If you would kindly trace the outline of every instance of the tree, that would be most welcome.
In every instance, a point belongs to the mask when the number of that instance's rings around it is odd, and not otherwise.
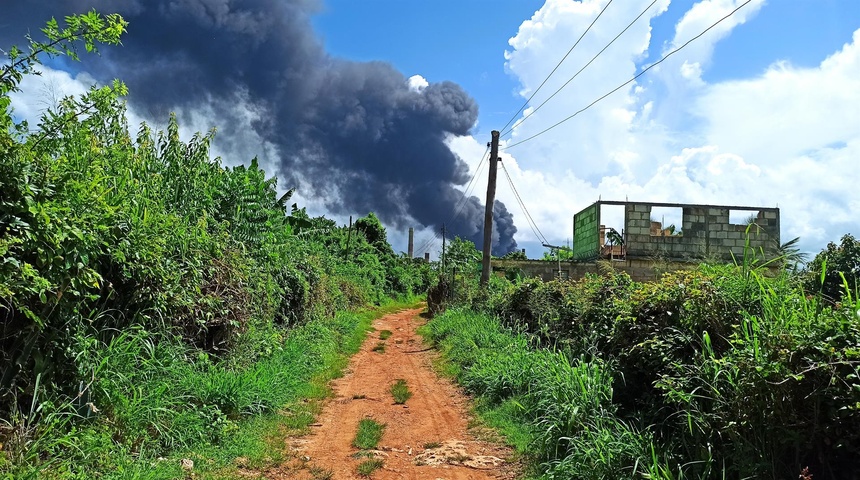
[[[0,118],[0,127],[4,132],[12,126],[10,116],[5,115],[10,104],[9,94],[20,90],[18,86],[26,74],[40,74],[36,67],[41,64],[40,55],[54,56],[65,55],[78,61],[77,44],[83,42],[86,51],[97,53],[97,44],[118,45],[128,23],[118,14],[103,16],[93,10],[86,14],[65,17],[66,28],[60,29],[58,22],[52,18],[42,30],[46,38],[46,41],[35,41],[28,34],[27,38],[28,44],[26,52],[17,46],[12,46],[7,53],[8,63],[0,71],[0,107],[4,114]]]
[[[367,216],[357,219],[355,223],[355,228],[357,232],[361,232],[370,244],[376,248],[380,253],[389,256],[393,256],[394,252],[387,240],[387,232],[376,215],[371,211]]]
[[[840,245],[831,242],[810,262],[807,268],[806,289],[811,292],[819,292],[828,298],[837,301],[845,294],[846,286],[853,296],[857,290],[857,280],[860,275],[860,241],[856,240],[850,233],[842,236]]]
[[[446,251],[446,262],[448,269],[453,268],[461,272],[465,271],[474,266],[481,261],[482,257],[481,253],[477,250],[475,245],[472,241],[463,239],[459,237],[455,237]]]

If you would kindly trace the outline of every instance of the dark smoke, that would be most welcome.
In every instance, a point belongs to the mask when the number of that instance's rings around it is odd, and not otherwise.
[[[130,102],[137,111],[163,117],[166,112],[206,107],[215,111],[220,129],[217,141],[235,144],[248,143],[240,132],[229,131],[237,118],[236,104],[263,113],[253,125],[259,135],[277,147],[279,177],[287,182],[282,185],[297,185],[304,196],[322,200],[329,211],[339,214],[373,211],[388,225],[401,229],[417,221],[424,225],[438,227],[462,199],[462,193],[453,187],[469,181],[467,165],[445,145],[446,137],[467,135],[476,121],[478,109],[474,100],[453,82],[434,83],[419,91],[408,88],[406,77],[385,62],[360,63],[329,57],[308,21],[321,5],[313,0],[68,0],[60,3],[47,0],[17,0],[4,8],[4,19],[0,20],[0,38],[5,46],[19,41],[27,27],[34,32],[49,18],[96,9],[102,13],[120,12],[131,24],[121,48],[103,50],[104,60],[88,61],[84,68],[101,80],[121,78],[130,86]],[[469,198],[458,220],[448,227],[452,233],[481,244],[484,209],[476,196]],[[501,202],[494,204],[495,220],[493,254],[503,254],[516,248],[514,219]]]

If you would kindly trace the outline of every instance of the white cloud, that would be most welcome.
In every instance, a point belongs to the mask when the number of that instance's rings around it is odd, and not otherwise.
[[[599,198],[781,207],[783,240],[801,236],[803,248],[813,252],[859,226],[856,214],[860,201],[860,189],[856,189],[856,160],[860,155],[860,29],[846,45],[813,68],[800,68],[777,62],[757,77],[707,84],[701,74],[712,65],[712,54],[717,43],[730,35],[733,28],[752,20],[766,4],[756,0],[634,84],[611,96],[565,124],[503,154],[505,164],[535,220],[550,242],[562,242],[571,236],[571,215]],[[508,72],[520,81],[523,98],[530,95],[604,5],[606,0],[551,0],[522,25],[505,55]],[[516,128],[508,144],[527,138],[573,113],[634,74],[651,40],[649,24],[642,20],[539,112]],[[610,6],[592,30],[532,102],[531,110],[567,79],[648,3],[643,1]],[[738,6],[742,0],[701,0],[691,7],[675,27],[674,39],[663,47],[664,52],[686,41]],[[514,213],[520,242],[535,240],[501,173],[497,195]],[[452,148],[466,157],[480,155],[484,148],[475,141],[452,141]],[[665,10],[669,2],[661,2],[649,18]]]
[[[430,84],[423,76],[419,75],[412,75],[407,81],[409,87],[412,91],[416,92],[420,92]]]

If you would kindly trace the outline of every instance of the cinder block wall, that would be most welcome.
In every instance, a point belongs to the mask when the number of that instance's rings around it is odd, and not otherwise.
[[[651,213],[652,205],[645,203],[627,203],[625,207],[625,239],[627,255],[631,257],[662,257],[670,259],[691,260],[706,258],[718,258],[728,260],[733,256],[738,259],[743,258],[746,241],[758,254],[763,249],[767,259],[773,254],[774,248],[779,242],[779,210],[775,208],[767,208],[747,209],[751,212],[758,211],[757,217],[753,225],[749,226],[749,235],[747,235],[747,225],[730,224],[729,219],[730,207],[712,206],[682,206],[682,235],[653,235],[651,227]],[[746,210],[740,207],[735,210]]]
[[[620,261],[612,261],[613,269],[626,272],[635,281],[643,282],[657,280],[662,273],[679,270],[696,268],[697,264],[677,261],[656,262],[645,259],[629,259]],[[537,277],[547,282],[558,277],[559,266],[558,262],[538,260],[522,260],[492,259],[492,267],[494,274],[502,276],[509,272],[518,272],[526,277]],[[575,280],[583,278],[588,273],[600,273],[597,262],[561,262],[562,278]]]

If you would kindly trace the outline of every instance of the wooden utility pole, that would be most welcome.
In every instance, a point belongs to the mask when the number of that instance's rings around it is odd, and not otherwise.
[[[445,224],[443,223],[441,228],[442,238],[442,256],[441,260],[442,264],[442,272],[444,272],[445,267],[446,263],[445,260],[446,260],[445,256],[446,248],[446,233]]]
[[[351,234],[352,228],[352,222],[353,220],[351,215],[350,214],[349,220],[349,224],[348,237],[345,251],[344,255],[344,259],[347,260],[349,259],[350,249]]]
[[[497,172],[499,138],[500,133],[494,129],[491,133],[490,156],[490,165],[486,201],[483,247],[482,270],[481,278],[480,282],[481,286],[485,286],[489,283],[492,239],[493,211],[495,196]]]

